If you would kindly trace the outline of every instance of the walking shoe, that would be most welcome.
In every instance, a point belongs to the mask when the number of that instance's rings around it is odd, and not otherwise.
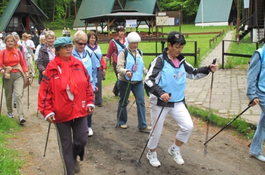
[[[99,103],[97,104],[96,105],[96,106],[101,107],[103,106],[101,105],[103,104]]]
[[[26,120],[22,117],[19,118],[19,123],[20,125],[26,122]]]
[[[9,118],[14,118],[14,116],[12,112],[8,112],[7,114]]]
[[[182,157],[180,153],[180,150],[174,150],[174,149],[172,146],[168,149],[168,153],[172,156],[173,156],[175,162],[180,165],[184,164],[184,159],[183,161]]]
[[[91,127],[88,127],[88,137],[94,136],[93,135],[93,131]]]
[[[121,125],[118,126],[123,129],[127,129],[127,125],[125,124]]]
[[[16,108],[16,103],[13,104],[14,108]]]
[[[157,155],[156,151],[152,152],[149,150],[146,156],[149,161],[150,164],[154,167],[160,167],[161,165],[160,161],[157,159]]]
[[[253,155],[250,155],[253,157],[263,162],[265,162],[265,157],[261,154],[257,156]]]
[[[74,160],[74,173],[79,173],[80,171],[80,166],[78,161],[76,160]]]
[[[145,127],[147,128],[139,128],[140,133],[141,132],[144,132],[149,133],[150,132],[152,128],[149,126]]]

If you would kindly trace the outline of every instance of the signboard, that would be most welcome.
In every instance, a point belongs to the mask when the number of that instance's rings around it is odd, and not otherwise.
[[[137,26],[137,20],[126,20],[126,27],[129,28],[136,28]]]
[[[158,12],[156,15],[156,25],[159,26],[178,26],[182,24],[181,12],[177,11],[169,11],[167,12]]]

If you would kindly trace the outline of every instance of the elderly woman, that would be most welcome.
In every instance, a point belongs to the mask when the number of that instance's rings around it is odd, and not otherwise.
[[[146,123],[145,110],[144,89],[142,80],[143,78],[143,74],[147,72],[144,66],[144,62],[142,56],[142,52],[138,48],[138,44],[141,40],[141,37],[135,32],[130,32],[127,38],[129,43],[128,47],[123,50],[119,55],[117,64],[118,78],[118,86],[120,93],[120,97],[118,105],[117,116],[118,121],[117,122],[118,126],[123,129],[127,129],[127,110],[128,98],[131,90],[135,96],[137,107],[138,123],[138,127],[139,131],[144,132],[148,132],[152,129]]]
[[[39,52],[40,48],[46,44],[46,42],[45,35],[42,35],[39,37],[40,43],[36,48],[36,50],[34,56],[34,60],[37,62],[39,56]]]
[[[88,131],[87,124],[87,115],[91,115],[93,113],[94,105],[94,96],[91,83],[90,82],[90,77],[81,61],[72,56],[72,51],[73,47],[71,39],[68,37],[61,37],[54,42],[54,46],[56,50],[56,57],[49,63],[47,67],[40,85],[38,97],[38,108],[48,122],[54,123],[58,134],[58,145],[59,145],[65,171],[67,175],[71,175],[80,171],[79,164],[77,158],[79,156],[82,162],[84,155],[84,148],[86,144]]]
[[[2,50],[0,53],[0,70],[2,75],[3,73],[3,86],[5,90],[5,94],[7,111],[8,117],[12,118],[14,117],[13,113],[12,104],[12,95],[13,91],[14,91],[16,98],[17,110],[17,114],[19,119],[19,123],[22,124],[27,121],[24,119],[23,104],[23,97],[24,77],[22,76],[26,76],[29,80],[29,77],[26,65],[24,61],[23,60],[22,54],[19,50],[15,48],[16,44],[16,41],[13,35],[7,35],[5,38],[6,49]]]
[[[85,48],[86,48],[86,44],[88,39],[86,33],[85,33],[82,31],[77,31],[74,36],[74,41],[75,47],[72,52],[72,55],[79,59],[84,65],[86,69],[89,74],[91,82],[93,89],[94,92],[96,89],[95,85],[97,81],[97,69],[95,59],[92,59],[91,55],[90,54]],[[87,117],[88,123],[88,129],[89,131],[88,136],[92,136],[93,135],[92,124],[92,115],[90,115]]]
[[[181,53],[186,43],[184,36],[180,33],[174,31],[168,34],[167,43],[168,47],[164,49],[162,54],[155,58],[150,67],[145,80],[145,86],[148,92],[150,103],[152,126],[156,125],[151,135],[147,146],[149,150],[146,156],[152,166],[157,167],[161,166],[161,164],[157,157],[156,149],[163,129],[163,125],[167,114],[171,115],[173,119],[178,125],[180,129],[174,138],[174,143],[169,147],[168,152],[176,163],[180,165],[184,164],[180,151],[181,146],[188,141],[193,129],[193,123],[191,117],[185,104],[185,90],[187,78],[194,79],[199,79],[207,76],[211,72],[216,72],[216,65],[212,64],[211,65],[199,68],[194,68],[187,62],[185,57]]]
[[[90,32],[88,35],[88,44],[86,48],[87,50],[90,54],[92,59],[95,60],[97,69],[97,84],[96,82],[97,91],[95,91],[95,102],[96,106],[102,107],[102,80],[106,73],[106,66],[102,52],[100,47],[97,43],[98,37],[97,39],[97,35],[93,32]]]
[[[49,62],[54,59],[55,55],[55,49],[53,45],[55,40],[55,33],[52,31],[47,31],[45,34],[46,44],[42,47],[40,48],[37,63],[37,67],[39,71],[39,85],[42,79],[45,72],[46,68]]]
[[[111,63],[111,58],[113,59],[112,61],[113,69],[117,78],[118,79],[117,64],[117,59],[119,54],[122,50],[128,46],[128,41],[126,37],[125,36],[125,28],[122,26],[117,26],[116,29],[117,37],[111,40],[110,39],[109,46],[106,57],[106,66],[109,60]],[[119,95],[119,91],[117,83],[119,81],[117,80],[114,86],[113,91],[114,95],[117,96]]]

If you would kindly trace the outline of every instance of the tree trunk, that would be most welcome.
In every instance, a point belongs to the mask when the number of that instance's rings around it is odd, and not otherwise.
[[[54,4],[53,11],[52,20],[54,23],[55,13],[55,6],[56,2],[55,4],[56,0],[54,0]]]

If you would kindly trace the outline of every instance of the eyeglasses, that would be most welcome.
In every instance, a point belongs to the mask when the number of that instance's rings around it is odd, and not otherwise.
[[[73,47],[73,45],[64,45],[66,46],[61,46],[61,48],[65,50],[70,49],[74,48]]]
[[[176,39],[180,39],[181,35],[183,38],[183,35],[178,33],[174,35],[176,38]]]
[[[88,43],[83,43],[75,42],[79,45],[81,45],[86,46],[87,44]]]

